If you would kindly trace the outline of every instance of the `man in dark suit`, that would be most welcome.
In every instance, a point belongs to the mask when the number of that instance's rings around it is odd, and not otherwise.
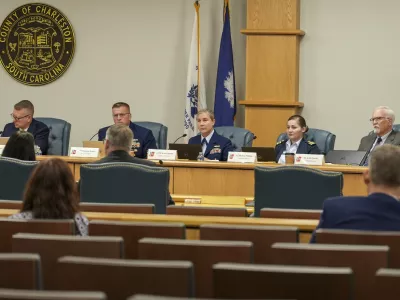
[[[214,113],[210,110],[206,109],[198,110],[197,119],[197,125],[201,135],[197,135],[189,139],[189,144],[201,144],[204,157],[209,160],[227,161],[229,151],[234,151],[233,145],[229,139],[224,137],[217,134],[214,129],[215,121]]]
[[[358,150],[361,151],[366,151],[369,153],[377,146],[384,144],[400,145],[400,132],[393,130],[393,124],[395,119],[395,115],[393,110],[386,106],[380,106],[375,109],[372,116],[371,120],[373,127],[373,134],[370,134],[362,138]],[[366,166],[367,159],[363,162]]]
[[[144,165],[156,167],[157,165],[153,162],[145,159],[141,159],[133,157],[129,154],[134,136],[130,128],[122,124],[116,124],[109,127],[106,133],[105,142],[105,151],[107,156],[93,163],[96,164],[103,163],[124,162]],[[168,205],[174,204],[174,202],[169,194],[169,201]]]
[[[47,154],[48,149],[49,129],[44,123],[38,121],[33,118],[34,112],[34,106],[29,100],[23,100],[14,105],[14,109],[11,115],[13,122],[6,124],[3,130],[2,137],[9,137],[15,132],[19,130],[23,131],[27,131],[34,136],[35,143],[40,149],[43,154]]]
[[[135,157],[140,158],[146,158],[149,149],[157,149],[156,142],[154,137],[152,131],[136,124],[132,123],[131,120],[130,106],[126,103],[122,102],[116,102],[112,107],[112,112],[114,124],[121,124],[125,125],[129,127],[133,133],[133,137],[134,137],[132,149],[135,153]],[[107,129],[111,126],[107,126],[98,130],[98,140],[102,142],[105,138]]]
[[[336,197],[325,200],[319,224],[316,228],[337,229],[368,230],[383,231],[400,231],[400,204],[399,200],[400,196],[400,148],[392,145],[382,145],[374,150],[370,156],[369,169],[364,172],[364,181],[367,187],[368,196],[360,197]],[[310,241],[315,243],[315,231]]]

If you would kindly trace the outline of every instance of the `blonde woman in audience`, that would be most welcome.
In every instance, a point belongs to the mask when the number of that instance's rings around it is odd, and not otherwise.
[[[77,188],[73,175],[66,162],[59,159],[55,158],[40,162],[33,172],[28,181],[25,190],[23,198],[23,206],[20,213],[10,216],[13,219],[73,219],[75,222],[77,235],[88,236],[88,219],[78,211],[79,203]]]

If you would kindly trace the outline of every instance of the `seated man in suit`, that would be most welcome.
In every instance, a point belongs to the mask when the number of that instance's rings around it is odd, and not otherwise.
[[[142,158],[146,158],[149,149],[157,149],[156,142],[154,137],[152,131],[131,122],[131,118],[130,107],[127,103],[121,102],[116,102],[112,107],[112,112],[114,124],[122,124],[128,126],[132,130],[134,138],[133,143],[133,149],[132,149],[135,153],[135,157]],[[102,128],[98,131],[98,140],[102,142],[105,138],[107,129],[111,126],[109,126]]]
[[[204,157],[209,160],[227,161],[229,151],[234,151],[233,145],[229,139],[224,137],[217,134],[214,129],[215,121],[214,113],[210,110],[206,109],[198,110],[197,119],[197,126],[200,132],[200,135],[195,136],[189,139],[189,144],[201,144]]]
[[[316,228],[335,229],[368,230],[383,231],[400,231],[400,204],[399,200],[400,196],[400,148],[392,145],[382,145],[374,150],[370,156],[369,169],[364,172],[364,181],[367,187],[368,196],[336,197],[325,200],[319,224]],[[310,241],[315,243],[315,231]]]
[[[132,143],[134,136],[131,129],[127,126],[122,124],[116,124],[111,126],[107,130],[105,140],[105,152],[107,156],[93,163],[96,164],[100,163],[123,162],[132,163],[144,165],[151,166],[155,167],[157,165],[154,162],[143,159],[139,159],[130,155],[129,153],[131,149]],[[168,206],[175,203],[169,195],[169,201]]]
[[[370,134],[362,138],[358,150],[361,151],[367,151],[367,155],[377,146],[384,144],[400,145],[400,132],[393,130],[393,124],[395,120],[395,115],[393,110],[386,106],[380,106],[375,109],[372,116],[371,120],[373,127],[373,134]],[[366,158],[363,165],[367,165],[368,160]]]
[[[40,149],[43,154],[47,154],[48,149],[49,129],[44,123],[38,121],[33,118],[34,112],[34,106],[29,100],[23,100],[14,105],[14,109],[11,115],[13,122],[6,124],[3,130],[2,137],[9,137],[15,132],[19,130],[23,131],[27,131],[33,135],[36,144]]]

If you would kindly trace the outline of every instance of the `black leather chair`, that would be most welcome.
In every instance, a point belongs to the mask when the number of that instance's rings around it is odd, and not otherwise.
[[[254,134],[248,130],[247,129],[231,126],[222,126],[220,127],[216,127],[213,129],[217,132],[216,133],[231,140],[232,144],[234,148],[234,151],[241,151],[241,148],[245,146],[247,147],[251,147],[252,146],[252,142],[254,138]]]
[[[167,149],[167,141],[168,127],[167,127],[160,123],[152,122],[146,122],[142,121],[144,122],[133,122],[138,125],[146,128],[152,131],[153,134],[155,138],[158,149]]]
[[[311,141],[315,142],[323,154],[325,154],[332,150],[334,150],[335,141],[336,139],[336,135],[328,131],[319,129],[311,128],[309,128],[309,129],[305,136],[305,139]],[[282,133],[277,137],[277,142],[288,139],[286,133]]]
[[[160,214],[165,214],[167,205],[169,198],[169,170],[165,168],[148,166],[129,163],[106,163],[104,164],[90,164],[82,165],[80,171],[81,178],[80,181],[80,201],[85,202],[112,203],[124,203],[151,204],[155,204],[155,213]]]
[[[39,121],[45,123],[48,127],[50,131],[49,138],[49,148],[47,154],[50,155],[60,155],[67,156],[68,154],[69,144],[70,138],[71,124],[66,121],[60,119],[52,118],[35,118]]]
[[[394,124],[393,127],[394,130],[399,131],[400,131],[400,124]]]
[[[329,197],[338,196],[342,196],[343,180],[343,174],[339,172],[328,172],[302,166],[283,166],[274,168],[255,167],[255,209],[254,213],[255,217],[259,217],[261,208],[305,209],[322,209],[322,205],[324,200]]]
[[[15,200],[22,200],[23,193],[25,188],[25,185],[38,162],[34,161],[24,161],[16,159],[4,157],[0,157],[0,199]]]

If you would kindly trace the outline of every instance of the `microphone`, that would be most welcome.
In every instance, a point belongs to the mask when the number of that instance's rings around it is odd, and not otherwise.
[[[251,143],[252,143],[253,140],[257,139],[257,137],[255,134],[251,140],[250,140],[245,144],[244,144],[242,148],[247,146]]]
[[[187,136],[186,132],[185,134],[184,134],[176,139],[173,143],[174,144],[180,139]]]
[[[92,136],[89,141],[91,141],[97,134],[98,136],[98,132]]]
[[[4,131],[0,131],[0,136],[3,132]]]
[[[159,160],[159,164],[162,165],[163,165],[164,162],[161,160]]]

